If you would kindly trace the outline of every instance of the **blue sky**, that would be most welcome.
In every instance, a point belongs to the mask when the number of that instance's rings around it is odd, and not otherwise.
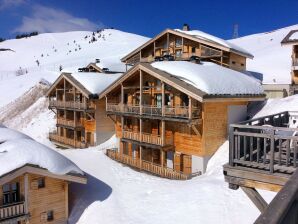
[[[132,0],[0,0],[0,37],[10,38],[14,37],[17,33],[36,31],[43,32],[57,32],[73,30],[95,30],[103,26],[110,27],[150,37],[154,36],[166,28],[181,28],[184,23],[188,23],[192,29],[198,29],[223,38],[228,39],[232,37],[233,29],[233,24],[239,24],[239,35],[242,36],[255,33],[269,31],[298,23],[298,0],[252,0],[248,1],[232,0],[221,1],[217,0],[207,1],[194,0],[192,1],[184,0],[180,1],[174,0],[169,1],[159,0],[142,1]]]

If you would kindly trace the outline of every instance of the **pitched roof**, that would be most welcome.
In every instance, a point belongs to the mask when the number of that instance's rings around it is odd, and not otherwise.
[[[138,52],[142,49],[151,44],[156,40],[162,36],[167,33],[171,33],[195,41],[211,46],[230,52],[243,56],[247,58],[253,58],[253,55],[247,51],[236,45],[230,42],[214,36],[203,32],[198,30],[187,31],[168,29],[167,29],[162,32],[145,43],[121,59],[122,63],[123,62]]]
[[[120,78],[112,84],[99,95],[99,97],[104,97],[109,92],[118,86],[122,82],[139,70],[142,70],[181,91],[197,100],[202,102],[210,99],[221,98],[245,98],[264,99],[265,95],[263,94],[263,90],[260,83],[255,79],[244,74],[217,65],[200,65],[189,62],[171,61],[173,62],[156,62],[151,64],[147,63],[139,63],[133,67]],[[214,84],[215,85],[225,85],[229,87],[228,89],[217,87],[221,90],[230,90],[230,92],[226,91],[211,91],[207,88],[203,88],[199,83],[203,80],[209,85],[213,85],[212,82],[213,79],[218,79],[222,83]],[[236,76],[241,76],[240,81],[236,81],[236,85],[243,82],[242,86],[239,88],[233,89],[235,86],[235,82],[239,77]],[[251,89],[242,90],[244,84],[249,84]],[[161,65],[165,63],[170,63],[164,67],[157,65]],[[200,66],[204,66],[204,74],[201,70]],[[211,76],[215,77],[212,79],[208,78]],[[252,86],[256,84],[256,88]],[[231,71],[231,74],[226,73]],[[234,79],[230,77],[235,76]],[[215,66],[215,69],[211,67]]]
[[[60,179],[66,178],[65,175],[72,175],[80,177],[84,177],[84,172],[71,161],[59,153],[42,144],[37,142],[28,136],[19,132],[2,126],[0,129],[0,178],[8,174],[24,167],[30,166],[40,170],[45,170],[48,175],[65,176]],[[37,169],[35,172],[39,172]]]
[[[46,94],[48,97],[58,83],[64,78],[73,85],[77,88],[88,98],[93,97],[98,94],[112,83],[122,75],[122,73],[109,74],[103,73],[81,72],[77,72],[73,73],[62,73],[55,81],[50,88]]]
[[[298,44],[298,30],[291,30],[285,37],[281,42],[282,45],[289,44],[296,44],[294,43]]]

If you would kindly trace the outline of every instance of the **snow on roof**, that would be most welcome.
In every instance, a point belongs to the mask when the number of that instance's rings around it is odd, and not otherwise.
[[[260,82],[256,79],[239,72],[226,68],[210,62],[204,62],[201,64],[197,64],[189,62],[183,61],[165,61],[161,62],[155,62],[151,65],[156,68],[164,71],[175,76],[179,79],[188,83],[196,88],[201,90],[209,94],[227,94],[231,95],[246,94],[262,94],[263,90]]]
[[[289,38],[289,40],[295,41],[293,40],[298,40],[298,31],[294,32],[293,32]]]
[[[122,73],[110,74],[103,73],[83,72],[75,72],[77,73],[72,73],[71,76],[77,80],[79,82],[90,92],[94,94],[96,94],[100,93],[117,79],[122,75]]]
[[[55,174],[61,175],[73,173],[74,174],[83,174],[83,171],[78,168],[74,163],[59,153],[53,150],[48,147],[37,142],[31,138],[26,135],[14,130],[4,127],[0,127],[0,177],[27,164],[34,165],[44,168],[51,172]]]
[[[217,43],[217,44],[230,48],[239,52],[241,52],[248,55],[253,56],[251,53],[235,44],[232,43],[228,41],[212,35],[201,31],[199,30],[194,30],[186,31],[178,29],[175,29],[176,31],[184,33],[188,35],[190,35],[198,38],[201,39]]]

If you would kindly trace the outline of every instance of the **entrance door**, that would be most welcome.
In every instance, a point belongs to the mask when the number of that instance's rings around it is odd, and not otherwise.
[[[192,172],[192,159],[190,155],[185,155],[181,156],[183,157],[183,173],[187,174],[191,174]]]

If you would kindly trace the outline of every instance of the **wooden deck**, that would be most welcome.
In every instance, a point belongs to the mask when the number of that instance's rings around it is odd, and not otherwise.
[[[166,136],[165,141],[164,143],[162,140],[162,136],[148,133],[143,133],[127,131],[123,131],[123,138],[145,143],[162,146],[171,145],[173,145],[173,136]]]
[[[123,104],[125,105],[114,103],[109,103],[107,104],[106,105],[106,110],[107,112],[118,113],[141,115],[157,116],[161,116],[175,118],[199,118],[200,110],[201,109],[193,107],[190,113],[190,111],[189,107],[185,106],[167,107],[168,106],[162,107],[160,107],[152,105],[131,105]]]
[[[278,192],[282,189],[296,169],[298,165],[298,128],[289,128],[291,121],[298,119],[297,112],[283,112],[281,113],[246,121],[238,124],[234,124],[230,126],[229,137],[229,163],[224,166],[224,171],[225,179],[231,189],[237,189],[241,187],[259,209],[262,213],[265,209],[267,204],[260,196],[255,189],[264,189]]]
[[[143,160],[138,159],[127,155],[121,154],[118,152],[114,150],[107,150],[106,155],[112,159],[138,169],[148,172],[157,176],[175,180],[186,180],[190,178],[190,176],[185,174],[181,172],[178,172],[172,169],[165,167],[163,167],[157,164]]]
[[[85,103],[70,101],[64,101],[54,100],[50,100],[49,103],[49,107],[52,108],[52,107],[59,108],[64,108],[75,109],[84,110],[89,109],[87,104]]]
[[[18,221],[25,220],[27,216],[25,212],[25,203],[23,202],[19,202],[17,203],[11,204],[3,206],[0,206],[0,223],[9,223],[11,220],[11,223],[13,223],[12,219],[16,222]]]
[[[81,148],[85,148],[87,147],[86,143],[80,142],[82,141],[77,141],[74,139],[64,137],[59,135],[55,132],[51,133],[49,133],[49,137],[50,141],[52,141],[56,143],[60,146],[65,147]]]
[[[79,122],[81,121],[77,121],[66,119],[58,118],[57,120],[57,124],[59,125],[75,128],[83,128],[83,124],[81,123]]]

